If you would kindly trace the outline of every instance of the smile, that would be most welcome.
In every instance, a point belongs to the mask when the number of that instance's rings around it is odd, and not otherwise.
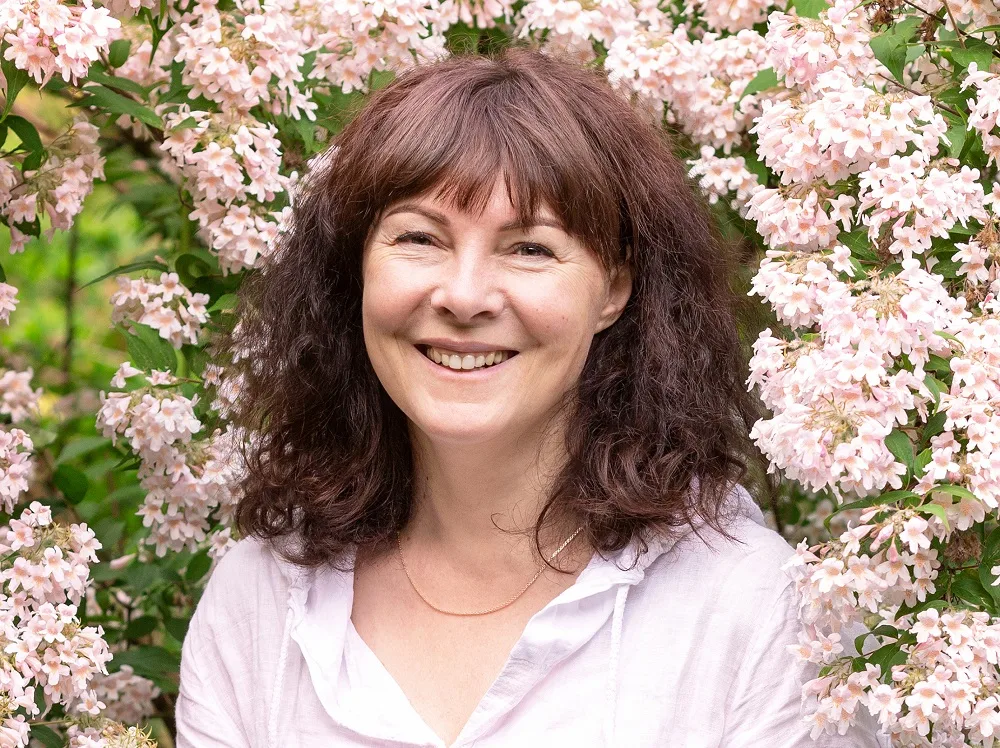
[[[473,354],[451,351],[430,346],[418,346],[418,348],[425,357],[442,367],[456,371],[470,371],[495,366],[517,355],[517,352],[504,350]]]

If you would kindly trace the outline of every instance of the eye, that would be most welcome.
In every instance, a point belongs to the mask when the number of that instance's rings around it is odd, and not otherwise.
[[[394,241],[396,243],[411,243],[423,245],[426,244],[433,244],[433,238],[422,232],[413,232],[411,231],[398,235]]]
[[[516,246],[517,251],[526,250],[530,250],[533,252],[527,256],[542,257],[554,257],[552,251],[542,245],[533,243],[526,243]],[[540,252],[536,255],[534,251]]]

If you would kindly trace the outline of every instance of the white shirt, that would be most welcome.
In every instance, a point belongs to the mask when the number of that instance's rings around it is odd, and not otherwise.
[[[874,748],[887,745],[863,706],[864,721],[843,736],[824,736],[814,743],[801,716],[802,680],[815,676],[814,666],[797,663],[786,647],[798,640],[794,583],[779,567],[793,554],[790,545],[763,524],[763,516],[740,486],[730,494],[730,505],[740,512],[727,527],[746,544],[731,543],[703,526],[673,541],[656,541],[633,569],[626,570],[637,553],[634,545],[606,560],[596,554],[575,582],[530,619],[502,670],[452,745],[490,748],[530,746],[716,748]],[[261,540],[244,539],[220,561],[195,612],[183,647],[176,717],[178,748],[421,746],[442,748],[446,745],[417,714],[397,684],[352,626],[353,574],[326,568],[309,571],[282,561]]]

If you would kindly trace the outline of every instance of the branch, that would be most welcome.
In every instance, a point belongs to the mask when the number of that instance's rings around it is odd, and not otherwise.
[[[928,94],[922,94],[893,79],[879,72],[878,76],[906,91],[917,96],[925,96]],[[933,104],[939,108],[961,118],[961,114],[953,108],[943,103],[936,101],[932,98],[931,99]]]

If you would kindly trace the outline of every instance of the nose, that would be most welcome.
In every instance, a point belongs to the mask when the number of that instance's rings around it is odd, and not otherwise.
[[[448,262],[443,265],[430,299],[431,306],[436,312],[450,317],[458,323],[470,323],[497,315],[503,307],[503,294],[500,287],[500,274],[488,251],[474,247],[461,247],[452,252]]]

